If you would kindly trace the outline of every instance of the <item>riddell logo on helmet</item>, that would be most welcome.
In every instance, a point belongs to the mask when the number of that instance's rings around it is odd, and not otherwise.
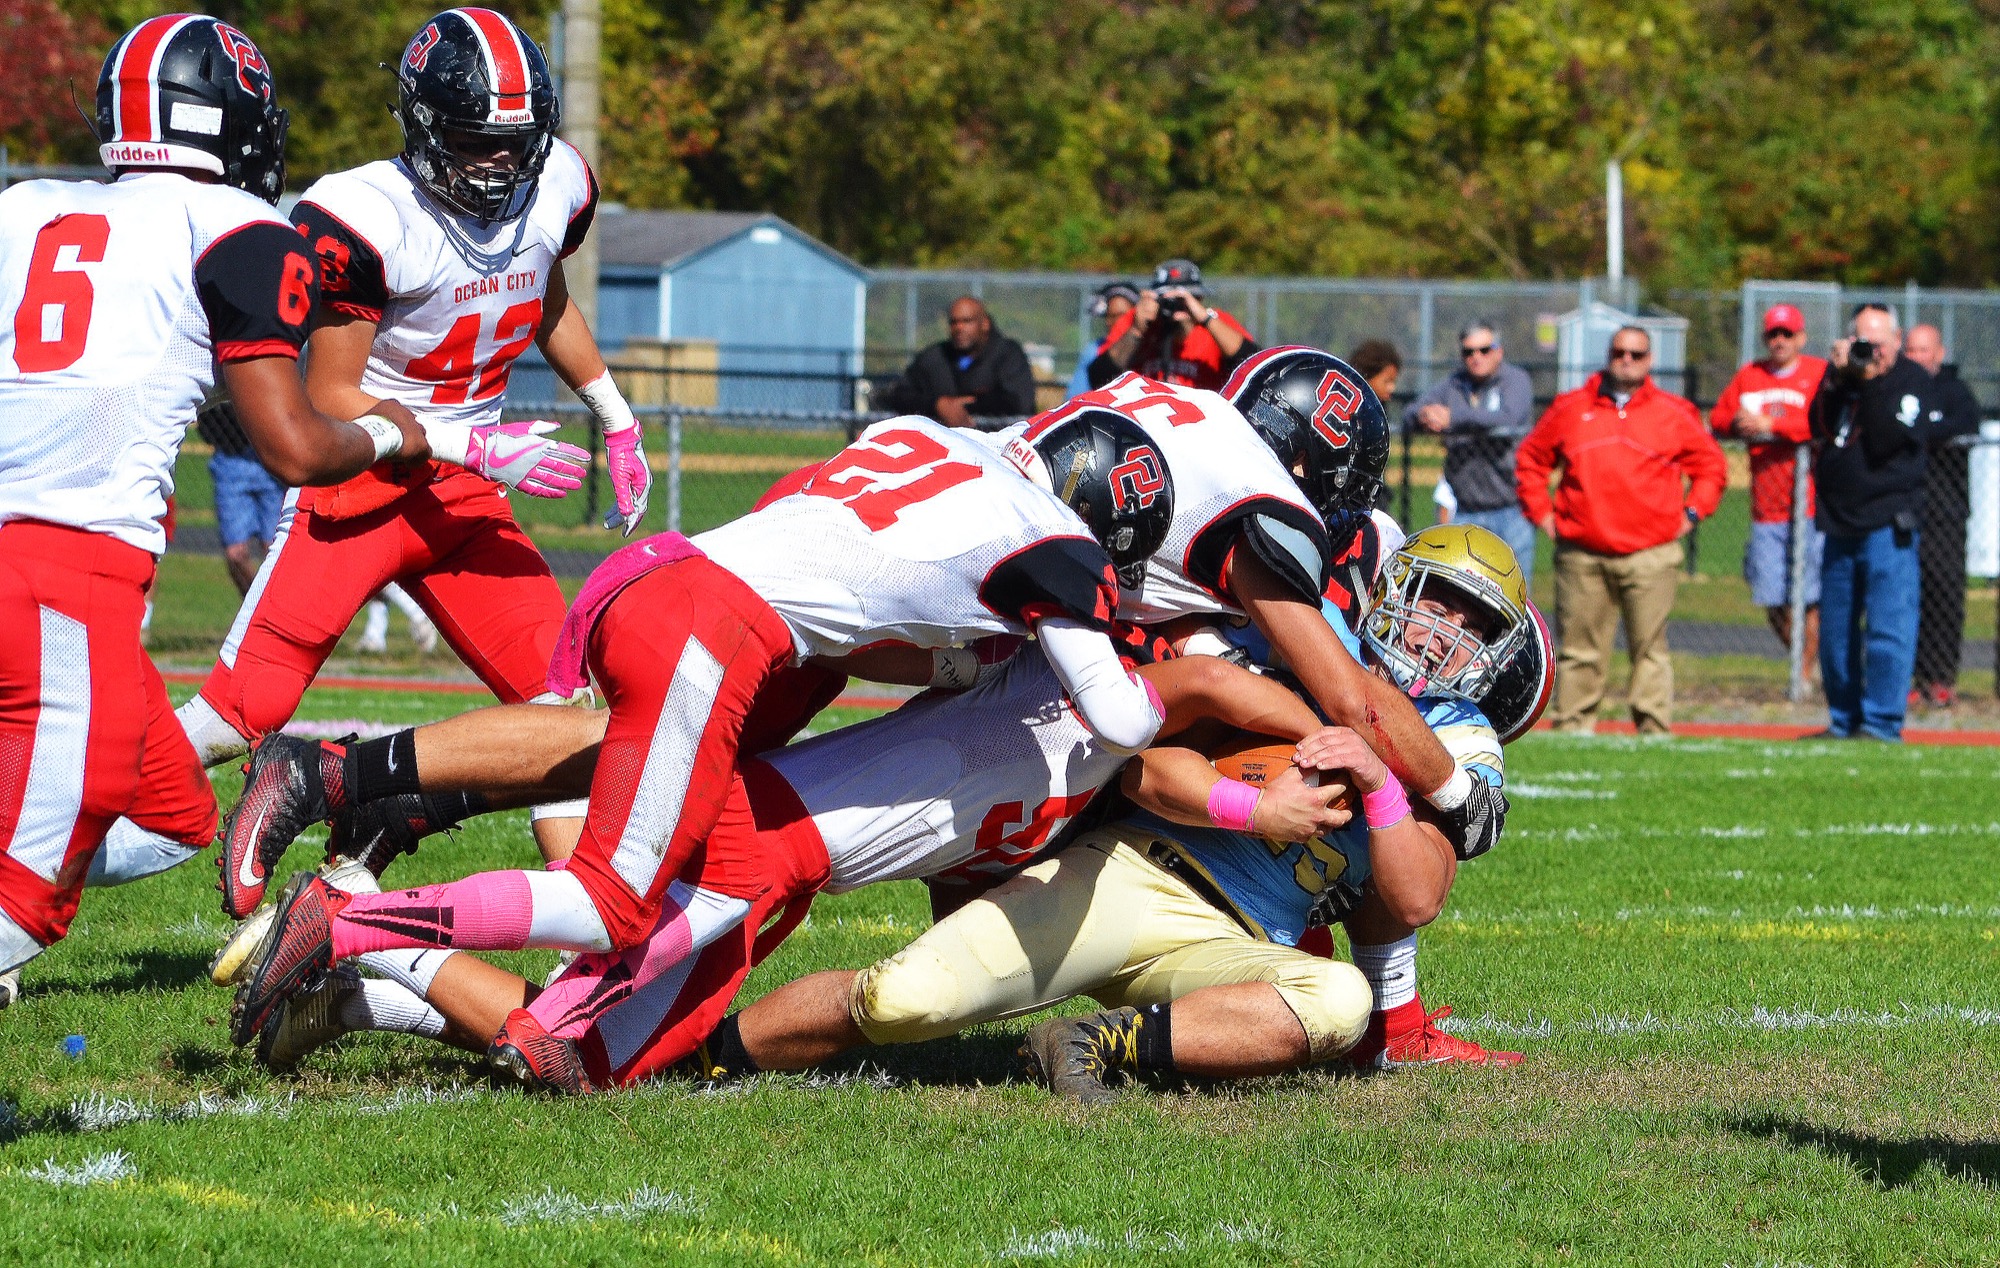
[[[528,107],[510,108],[495,108],[490,111],[487,120],[488,124],[501,125],[525,124],[534,122],[534,112]]]
[[[172,147],[131,142],[116,142],[103,147],[102,161],[108,166],[129,164],[172,163],[176,158]]]

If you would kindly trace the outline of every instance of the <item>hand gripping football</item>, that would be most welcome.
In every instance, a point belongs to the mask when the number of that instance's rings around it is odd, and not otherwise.
[[[1293,764],[1294,743],[1245,731],[1237,731],[1212,748],[1209,755],[1212,764],[1224,776],[1261,788],[1277,777]],[[1308,786],[1319,787],[1330,781],[1342,784],[1342,792],[1333,804],[1352,811],[1355,803],[1352,778],[1345,772],[1307,771],[1304,778]]]

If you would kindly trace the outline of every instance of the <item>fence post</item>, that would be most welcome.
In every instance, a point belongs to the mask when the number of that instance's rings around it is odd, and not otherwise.
[[[1417,528],[1412,521],[1413,508],[1412,493],[1412,439],[1410,422],[1405,418],[1401,428],[1401,486],[1399,522],[1405,533],[1414,533]]]
[[[599,455],[600,427],[594,411],[586,411],[588,473],[584,512],[582,523],[587,526],[597,523],[599,511],[598,459]]]
[[[1812,520],[1807,511],[1812,451],[1809,442],[1796,445],[1792,511],[1790,527],[1789,593],[1790,617],[1788,658],[1789,664],[1788,699],[1795,704],[1805,700],[1808,672],[1804,660],[1806,615],[1805,586]]]
[[[678,410],[669,410],[667,417],[668,440],[667,503],[667,531],[680,532],[682,520],[682,456],[683,452],[682,415]]]

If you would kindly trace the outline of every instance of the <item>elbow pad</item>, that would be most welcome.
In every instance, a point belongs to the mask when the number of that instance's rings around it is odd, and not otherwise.
[[[1149,682],[1129,672],[1122,682],[1105,681],[1078,687],[1072,694],[1078,712],[1101,746],[1117,755],[1131,755],[1143,750],[1151,743],[1164,719],[1164,707],[1156,690]]]
[[[1502,791],[1482,778],[1475,776],[1471,778],[1471,794],[1450,810],[1441,810],[1442,828],[1450,840],[1457,858],[1462,861],[1468,861],[1485,853],[1496,844],[1504,828],[1504,820],[1510,804]]]

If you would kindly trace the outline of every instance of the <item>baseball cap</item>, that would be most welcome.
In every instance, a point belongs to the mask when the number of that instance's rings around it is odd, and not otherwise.
[[[1193,261],[1182,258],[1175,258],[1164,261],[1155,268],[1152,285],[1155,291],[1169,287],[1183,287],[1198,295],[1203,290],[1201,271]]]
[[[1135,305],[1139,300],[1139,290],[1130,283],[1120,281],[1109,283],[1099,288],[1095,294],[1090,307],[1091,315],[1100,317],[1105,316],[1108,310],[1109,301],[1114,298],[1122,298]]]
[[[1791,304],[1781,303],[1772,306],[1764,313],[1762,330],[1768,332],[1774,329],[1783,329],[1802,333],[1805,329],[1805,320],[1800,310]]]

